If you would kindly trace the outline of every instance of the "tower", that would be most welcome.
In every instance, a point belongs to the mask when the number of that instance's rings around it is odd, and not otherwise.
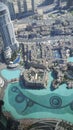
[[[58,0],[58,5],[60,8],[61,4],[61,0]]]
[[[67,0],[67,7],[69,7],[73,6],[73,0]]]
[[[4,2],[2,3],[7,4],[7,0],[0,0],[0,2]]]
[[[19,13],[21,14],[21,1],[19,0],[17,1]]]
[[[7,6],[8,6],[11,18],[12,19],[16,18],[15,17],[15,13],[14,6],[12,1],[10,1],[12,2],[8,1]]]
[[[17,50],[19,46],[18,42],[16,40],[14,31],[13,24],[12,24],[10,16],[9,11],[6,5],[1,2],[0,3],[0,29],[3,41],[4,45],[5,58],[10,58],[13,52]]]
[[[27,4],[26,0],[23,1],[24,5],[24,12],[27,12]]]
[[[31,0],[32,10],[34,13],[35,9],[35,4],[34,0]]]

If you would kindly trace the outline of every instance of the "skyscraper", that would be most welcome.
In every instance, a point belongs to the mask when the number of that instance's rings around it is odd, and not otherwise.
[[[21,10],[21,1],[19,0],[17,2],[19,13],[23,12]]]
[[[39,4],[40,5],[44,0],[0,0],[1,2],[5,3],[8,6],[11,17],[13,20],[14,18],[21,18],[21,17],[24,17],[24,16],[32,14],[32,12],[34,12]],[[48,3],[47,0],[45,0]],[[53,0],[50,0],[50,1],[53,1]],[[48,1],[49,1],[49,0]]]
[[[0,29],[3,41],[4,45],[4,49],[5,55],[6,58],[10,58],[12,53],[13,52],[18,49],[19,44],[18,43],[16,40],[14,31],[13,24],[12,24],[9,12],[7,6],[1,2],[0,3]]]
[[[35,9],[35,1],[33,0],[31,0],[32,10],[34,13]]]
[[[26,0],[24,0],[23,4],[24,2],[24,12],[27,12],[27,4]]]
[[[62,6],[61,5],[61,0],[58,0],[57,3],[58,3],[58,7]]]
[[[73,6],[73,0],[67,0],[67,6],[69,7]]]
[[[6,5],[8,6],[11,18],[14,19],[15,17],[15,12],[13,2],[8,2]]]
[[[0,0],[0,2],[4,2],[2,3],[7,4],[7,0]]]

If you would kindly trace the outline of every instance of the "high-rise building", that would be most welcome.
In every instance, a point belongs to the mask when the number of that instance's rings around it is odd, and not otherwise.
[[[35,9],[35,1],[33,0],[31,0],[32,10],[34,13]]]
[[[58,2],[58,7],[62,6],[61,5],[61,0],[56,1]]]
[[[27,6],[31,6],[29,5],[31,4],[28,5],[28,0],[20,0],[22,1],[18,0],[14,0],[9,2],[8,0],[8,5],[10,6],[8,6],[11,16],[12,19],[16,18],[20,18],[24,16],[25,16],[25,14],[29,12],[29,10]],[[13,4],[13,9],[11,11],[11,5],[9,4]],[[30,0],[29,0],[30,3],[32,1]]]
[[[8,6],[11,18],[14,19],[16,17],[14,7],[13,2],[8,2],[6,5]]]
[[[13,2],[14,10],[15,15],[19,13],[18,2],[18,0],[14,0],[16,1],[11,1]]]
[[[0,2],[4,2],[2,3],[7,4],[7,1],[9,0],[0,0]]]
[[[31,0],[29,1],[30,0],[26,0],[27,4],[27,13],[31,11],[32,11],[32,7]]]
[[[17,2],[19,13],[23,12],[21,10],[21,1],[19,0]]]
[[[56,6],[57,7],[61,7],[61,0],[52,0],[52,1]]]
[[[20,18],[26,15],[28,15],[35,11],[35,10],[37,7],[37,6],[41,4],[44,0],[1,0],[0,1],[4,3],[8,6],[10,14],[12,19],[16,18]],[[46,1],[48,0],[45,0]]]
[[[67,0],[67,7],[69,7],[73,6],[73,0]]]
[[[3,41],[4,45],[4,49],[5,55],[6,58],[10,58],[12,53],[13,52],[18,49],[19,44],[18,43],[16,40],[14,31],[13,24],[12,24],[10,16],[9,11],[6,5],[1,2],[0,3],[0,29]]]
[[[27,12],[27,4],[26,0],[21,0],[23,1],[18,0],[17,3],[19,14],[21,14]]]
[[[27,12],[27,4],[26,0],[24,0],[23,4],[24,6],[24,12]]]

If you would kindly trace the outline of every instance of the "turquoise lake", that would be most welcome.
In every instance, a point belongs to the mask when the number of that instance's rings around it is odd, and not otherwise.
[[[65,120],[73,123],[73,89],[68,89],[66,88],[66,84],[60,85],[59,88],[53,91],[52,92],[50,88],[53,78],[51,72],[49,72],[48,77],[48,84],[46,89],[38,90],[36,90],[26,89],[25,86],[21,85],[19,82],[13,83],[8,84],[6,90],[5,88],[5,92],[4,99],[3,99],[5,103],[4,104],[3,110],[6,111],[10,112],[14,118],[18,119],[33,118],[52,118],[63,119]],[[18,78],[20,75],[20,70],[9,70],[5,69],[1,71],[2,78],[3,77],[7,80],[9,80],[13,78]]]

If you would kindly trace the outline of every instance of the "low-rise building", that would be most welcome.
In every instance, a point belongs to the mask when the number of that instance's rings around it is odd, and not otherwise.
[[[24,85],[26,88],[35,89],[40,89],[47,88],[48,78],[48,72],[46,70],[40,69],[36,69],[31,67],[30,69],[25,69],[25,70],[22,75],[22,80],[23,78]]]

